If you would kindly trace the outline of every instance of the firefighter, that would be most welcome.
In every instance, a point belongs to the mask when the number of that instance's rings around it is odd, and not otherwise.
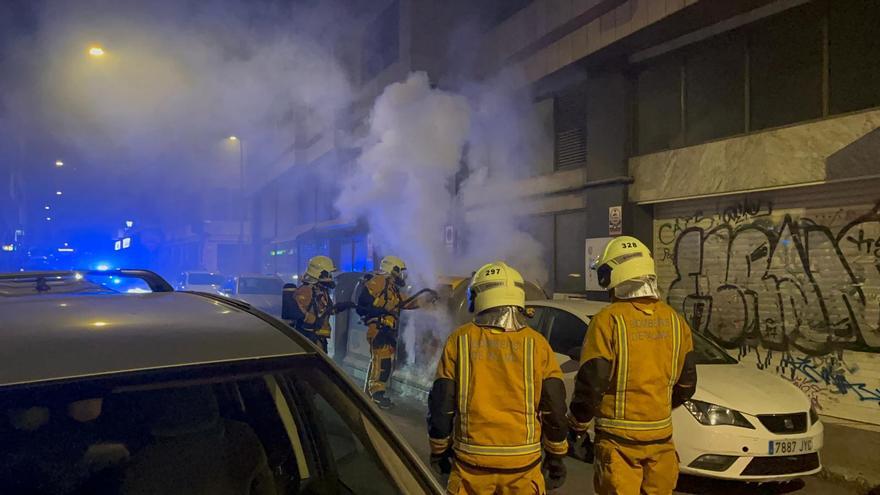
[[[357,311],[367,326],[367,340],[370,347],[371,359],[365,385],[365,391],[380,408],[388,409],[394,406],[387,394],[395,364],[400,314],[402,310],[416,309],[418,305],[413,301],[407,302],[402,291],[406,285],[407,271],[405,262],[396,256],[386,256],[381,261],[378,273],[366,275],[362,282],[362,289],[358,297]]]
[[[334,273],[338,270],[330,257],[318,255],[310,259],[301,285],[292,292],[293,304],[289,304],[290,314],[293,325],[299,332],[321,347],[326,354],[328,350],[328,341],[331,335],[330,316],[347,309],[354,305],[344,303],[334,304],[331,297],[331,290],[335,288]]]
[[[584,342],[570,410],[573,435],[578,441],[589,442],[585,435],[589,421],[595,419],[594,470],[594,486],[597,494],[671,494],[677,482],[678,460],[672,440],[671,412],[694,394],[697,379],[691,331],[684,319],[669,306],[659,300],[654,263],[648,248],[637,238],[622,236],[610,241],[595,265],[600,285],[612,291],[612,303],[592,318]]]
[[[429,397],[428,424],[432,467],[440,474],[450,473],[447,494],[542,494],[563,485],[566,475],[563,459],[568,451],[565,389],[559,364],[549,344],[543,336],[528,326],[525,313],[524,280],[517,271],[502,262],[494,262],[481,267],[473,276],[468,293],[470,311],[475,314],[473,321],[462,326],[451,334],[445,345]]]

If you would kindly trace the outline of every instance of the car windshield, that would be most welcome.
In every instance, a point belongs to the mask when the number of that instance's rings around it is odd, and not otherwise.
[[[239,294],[265,294],[280,295],[283,288],[283,281],[277,278],[259,277],[242,277],[239,282]]]
[[[315,493],[389,495],[426,492],[417,469],[355,400],[329,368],[311,357],[274,359],[273,369],[256,369],[252,362],[231,373],[217,366],[141,374],[132,378],[115,377],[0,392],[0,493],[7,495],[39,493],[66,494],[107,493],[230,494],[234,493],[271,494]]]
[[[735,359],[717,345],[712,342],[706,337],[696,332],[692,332],[694,348],[694,352],[696,357],[696,364],[736,364],[737,360]]]
[[[205,273],[190,273],[187,278],[187,283],[190,285],[211,285],[220,286],[225,282],[225,278],[221,275]]]

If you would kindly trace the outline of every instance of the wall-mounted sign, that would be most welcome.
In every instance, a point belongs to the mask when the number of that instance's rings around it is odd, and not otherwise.
[[[122,239],[122,249],[128,249],[131,245],[131,238],[129,237],[127,237]]]
[[[609,236],[617,236],[622,235],[622,206],[613,206],[609,208]]]
[[[610,237],[604,237],[602,238],[588,238],[585,242],[585,289],[588,291],[599,291],[606,290],[599,285],[596,271],[593,269],[593,265],[597,262],[608,242],[614,238]]]
[[[114,244],[114,250],[117,251],[121,250],[122,248],[122,243],[120,240],[116,240]]]

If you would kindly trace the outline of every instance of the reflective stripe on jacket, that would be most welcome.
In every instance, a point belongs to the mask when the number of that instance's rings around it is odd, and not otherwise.
[[[429,433],[433,452],[440,453],[451,445],[458,459],[467,464],[486,468],[517,469],[532,465],[540,459],[542,450],[561,455],[567,453],[567,429],[565,425],[565,394],[560,367],[546,339],[533,329],[527,327],[519,331],[508,332],[468,323],[455,331],[448,339],[438,366],[437,377],[429,399]]]
[[[656,441],[670,437],[672,433],[672,391],[681,373],[686,355],[693,350],[691,330],[679,315],[667,304],[650,298],[614,302],[592,318],[585,340],[581,358],[581,365],[597,358],[606,360],[611,363],[610,381],[596,412],[596,428],[625,439],[637,441]]]

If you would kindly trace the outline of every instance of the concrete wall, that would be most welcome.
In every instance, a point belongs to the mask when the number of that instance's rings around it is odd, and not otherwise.
[[[855,182],[692,201],[657,206],[653,240],[661,289],[670,304],[689,318],[695,330],[710,336],[741,360],[791,381],[808,395],[822,414],[880,425],[880,180]]]

